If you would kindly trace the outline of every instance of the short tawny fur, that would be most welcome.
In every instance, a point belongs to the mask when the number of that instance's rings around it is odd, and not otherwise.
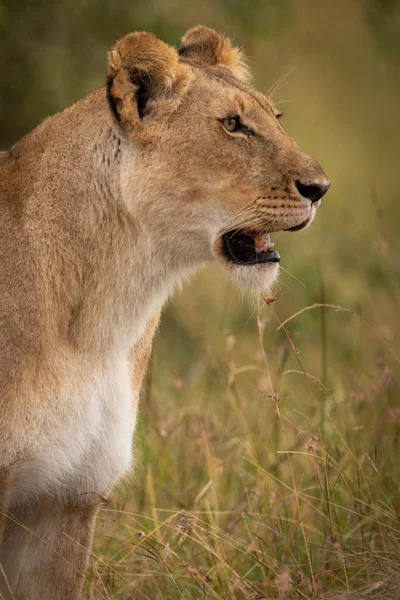
[[[239,51],[215,31],[200,26],[186,33],[178,50],[147,33],[128,34],[110,51],[106,89],[97,90],[69,108],[46,120],[0,158],[0,562],[6,578],[0,578],[0,591],[8,600],[77,600],[81,595],[97,507],[122,475],[129,470],[139,391],[160,311],[176,285],[205,262],[216,260],[239,285],[259,290],[267,288],[277,276],[276,263],[245,267],[228,262],[221,251],[221,233],[234,227],[269,232],[288,228],[313,217],[316,209],[296,190],[295,181],[325,179],[319,164],[303,152],[279,124],[272,102],[248,85],[247,71]],[[227,132],[220,120],[236,113],[255,132],[252,137]]]

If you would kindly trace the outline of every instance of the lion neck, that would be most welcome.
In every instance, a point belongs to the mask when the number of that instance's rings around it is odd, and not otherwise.
[[[42,160],[44,177],[35,186],[46,190],[45,198],[31,198],[30,203],[40,205],[40,226],[42,238],[38,251],[47,264],[42,270],[47,291],[47,314],[59,313],[59,322],[54,325],[58,333],[62,330],[70,343],[85,351],[107,352],[107,349],[129,348],[141,335],[149,319],[167,300],[176,285],[199,265],[190,257],[178,259],[174,240],[163,239],[161,251],[154,238],[143,225],[143,215],[136,208],[135,197],[128,210],[121,193],[121,168],[124,152],[131,151],[113,126],[103,90],[99,90],[67,110],[46,121],[34,134],[45,139],[45,150]]]

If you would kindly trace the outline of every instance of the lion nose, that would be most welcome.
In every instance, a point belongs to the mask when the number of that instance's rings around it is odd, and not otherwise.
[[[313,203],[317,202],[323,197],[330,187],[331,184],[329,180],[327,180],[320,182],[315,181],[310,183],[304,184],[300,180],[296,180],[295,183],[297,189],[302,196],[308,199]]]

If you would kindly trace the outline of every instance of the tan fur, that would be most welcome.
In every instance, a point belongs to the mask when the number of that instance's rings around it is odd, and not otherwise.
[[[226,67],[238,79],[246,83],[250,80],[251,75],[241,51],[237,48],[232,46],[229,40],[210,28],[199,25],[188,31],[184,36],[178,50],[180,55],[204,65]]]
[[[0,433],[0,560],[7,578],[0,581],[0,591],[8,600],[78,600],[87,564],[97,504],[130,466],[130,447],[135,425],[138,394],[161,308],[178,283],[207,261],[216,261],[240,285],[259,290],[267,288],[277,276],[277,264],[242,266],[228,262],[221,250],[223,232],[233,228],[271,232],[312,221],[316,208],[296,190],[295,181],[327,182],[319,165],[302,151],[278,123],[272,103],[248,85],[240,53],[214,31],[199,26],[185,34],[179,52],[148,33],[129,34],[110,51],[106,89],[99,89],[64,111],[46,120],[6,153],[0,153]],[[233,112],[255,131],[254,136],[228,133],[220,121]]]
[[[132,371],[132,385],[134,390],[140,390],[145,375],[147,364],[150,358],[152,350],[153,339],[159,323],[161,314],[159,310],[149,321],[146,327],[146,331],[132,349],[132,363],[134,367]]]

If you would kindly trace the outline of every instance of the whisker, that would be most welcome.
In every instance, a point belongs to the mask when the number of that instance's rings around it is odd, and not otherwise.
[[[250,314],[245,324],[247,325],[245,326],[247,326],[249,322],[259,308],[259,307],[256,303],[256,305],[253,310]]]
[[[253,200],[250,201],[242,207],[235,213],[231,216],[225,221],[224,226],[225,226],[232,221],[237,219],[237,218],[241,213],[247,209],[248,211],[249,209],[249,205],[253,203]]]
[[[273,97],[277,92],[288,77],[294,70],[296,66],[294,66],[290,69],[283,75],[271,86],[266,95],[270,98],[272,99]]]
[[[287,270],[282,267],[280,267],[280,269],[290,276],[296,281],[301,284],[304,288],[305,289],[307,289],[307,286],[300,280]]]
[[[283,280],[283,277],[279,275],[277,279],[277,283],[281,284],[279,285],[284,285],[288,290],[292,292],[292,288]],[[281,270],[282,268],[280,265],[279,269]],[[284,268],[283,270],[285,270]]]
[[[261,214],[259,209],[250,208],[252,209],[250,210],[244,211],[242,214],[238,215],[238,216],[235,220],[235,225],[239,223],[243,223],[244,222],[251,216],[251,220],[256,221],[263,220],[267,215],[268,217],[268,211],[263,211]]]
[[[222,231],[222,235],[232,230],[260,230],[265,229],[267,233],[270,228],[274,228],[276,223],[282,218],[282,214],[276,214],[275,210],[271,207],[265,206],[261,207],[249,206],[253,202],[249,202],[225,221]],[[231,236],[235,235],[234,231]]]
[[[254,215],[248,214],[250,215],[245,215],[242,219],[238,220],[234,224],[228,224],[222,231],[222,233],[226,233],[231,230],[234,229],[238,230],[241,229],[251,229],[258,226],[258,222],[259,221],[254,219]]]

